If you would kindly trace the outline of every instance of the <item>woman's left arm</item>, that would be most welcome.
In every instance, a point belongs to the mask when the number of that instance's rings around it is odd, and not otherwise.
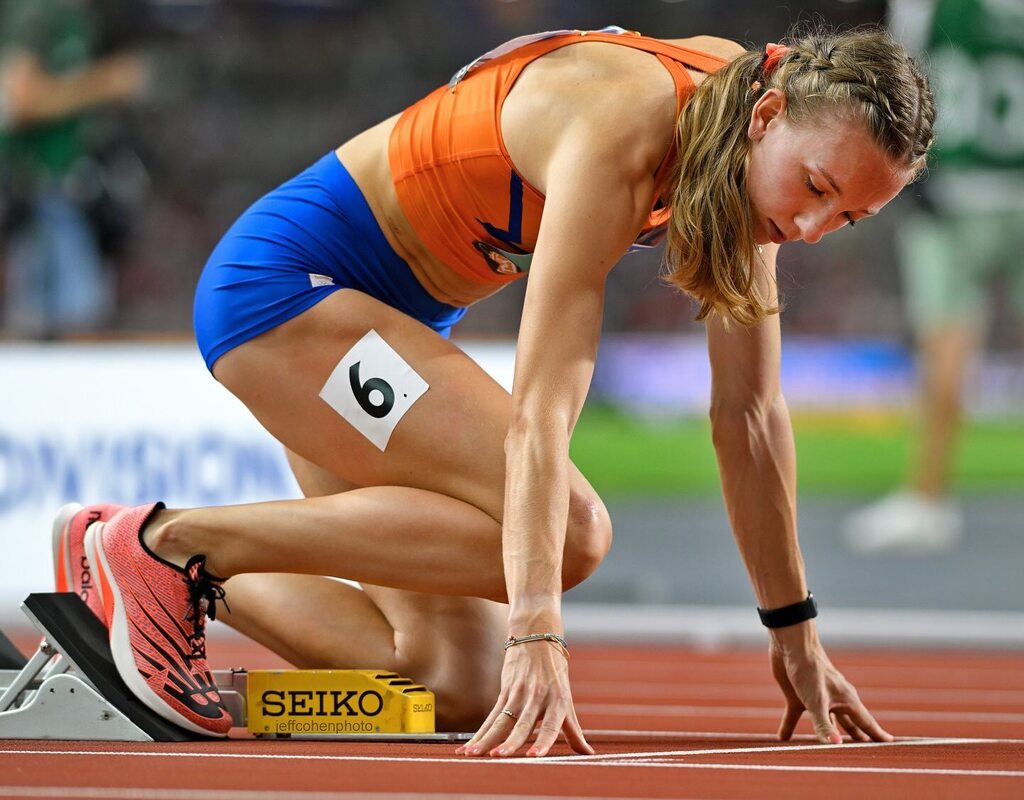
[[[780,383],[781,332],[777,313],[748,328],[713,315],[706,325],[712,376],[711,423],[726,509],[760,608],[776,609],[804,600],[809,594],[797,535],[796,510],[796,458],[792,427]],[[818,737],[823,743],[841,741],[831,717],[856,740],[891,740],[860,701],[855,690],[829,661],[818,638],[814,619],[769,631],[772,671],[786,698],[786,708],[779,729],[780,738],[789,739],[803,710],[808,710]],[[762,254],[766,267],[757,276],[769,297],[776,301],[776,245],[765,245]]]
[[[601,326],[606,275],[641,228],[653,196],[653,171],[641,162],[636,167],[623,157],[631,143],[622,139],[626,123],[613,117],[577,121],[555,148],[545,171],[546,199],[525,298],[517,346],[509,429],[505,440],[506,472],[502,551],[508,597],[510,637],[542,633],[562,634],[563,554],[570,496],[569,441],[589,388]],[[537,737],[528,754],[545,756],[561,731],[576,752],[591,753],[573,708],[565,656],[546,641],[506,649],[500,696],[482,727],[462,751],[471,754],[514,755],[537,727]]]

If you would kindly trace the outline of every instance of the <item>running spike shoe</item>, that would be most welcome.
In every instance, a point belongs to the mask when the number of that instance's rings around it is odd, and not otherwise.
[[[964,522],[961,511],[953,501],[947,498],[933,498],[910,491],[899,491],[853,513],[843,523],[843,533],[847,547],[854,552],[866,556],[895,556],[922,557],[942,555],[955,549],[963,538]]]
[[[58,512],[53,523],[52,536],[56,592],[73,592],[79,595],[89,608],[101,621],[105,620],[101,594],[93,570],[85,552],[84,539],[88,526],[97,521],[107,521],[124,507],[112,504],[95,504],[84,507],[77,502],[65,504]]]
[[[112,654],[120,676],[136,697],[156,713],[190,732],[210,736],[225,737],[233,723],[207,666],[205,646],[205,619],[215,617],[217,600],[223,600],[222,580],[204,571],[205,556],[193,556],[183,569],[155,555],[142,540],[142,529],[153,514],[164,507],[162,502],[124,510],[106,522],[93,523],[86,534],[86,549],[101,584]]]

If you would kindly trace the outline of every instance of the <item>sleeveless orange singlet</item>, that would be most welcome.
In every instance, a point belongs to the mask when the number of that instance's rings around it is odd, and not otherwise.
[[[670,73],[676,86],[677,114],[695,88],[686,67],[710,73],[725,65],[725,59],[652,39],[617,27],[594,32],[558,31],[521,37],[496,48],[460,70],[449,82],[407,109],[396,123],[389,141],[389,162],[398,200],[414,231],[434,256],[464,277],[482,284],[505,284],[526,274],[537,237],[545,197],[517,173],[505,148],[500,129],[502,104],[523,69],[536,58],[559,48],[583,41],[597,41],[623,45],[655,54]],[[676,150],[673,144],[656,173],[655,205],[633,248],[653,246],[663,235],[670,211],[658,201]]]

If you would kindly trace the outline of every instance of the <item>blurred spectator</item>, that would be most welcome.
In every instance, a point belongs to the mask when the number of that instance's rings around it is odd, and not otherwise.
[[[102,26],[95,6],[87,0],[5,0],[0,7],[0,183],[2,187],[6,264],[4,331],[15,336],[50,338],[91,330],[106,324],[113,306],[113,284],[104,264],[100,233],[92,218],[103,213],[103,177],[89,151],[87,111],[140,95],[145,81],[143,62],[134,54],[120,53],[97,58]]]
[[[932,5],[925,45],[935,74],[939,103],[938,143],[931,176],[922,188],[926,205],[904,224],[900,246],[907,310],[917,338],[921,380],[919,437],[904,488],[849,517],[844,528],[849,545],[858,552],[924,554],[952,548],[962,536],[962,515],[950,495],[950,472],[961,415],[965,373],[982,342],[996,285],[1004,286],[1013,304],[1024,319],[1024,3],[1019,0],[940,0]],[[915,4],[896,4],[894,20],[904,20]]]

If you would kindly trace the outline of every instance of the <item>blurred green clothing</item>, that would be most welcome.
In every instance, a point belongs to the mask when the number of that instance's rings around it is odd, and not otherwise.
[[[914,330],[921,335],[952,326],[982,330],[988,318],[992,288],[1000,278],[1003,292],[1018,313],[1024,315],[1024,0],[939,0],[935,7],[926,44],[938,103],[937,140],[930,160],[932,170],[922,187],[932,210],[907,216],[897,234],[905,289],[904,298]]]
[[[1016,210],[980,214],[913,214],[902,223],[898,240],[905,291],[905,302],[913,329],[921,335],[951,326],[981,331],[988,322],[991,309],[990,295],[993,284],[1002,276],[1001,288],[1005,301],[1024,320],[1024,212]]]
[[[58,75],[84,67],[93,57],[98,35],[96,21],[90,5],[80,0],[4,0],[0,5],[0,60],[18,51],[32,52],[47,72]],[[16,185],[33,184],[62,177],[86,150],[84,115],[78,115],[12,131],[0,117],[0,156],[11,179]]]
[[[1024,0],[937,0],[926,45],[938,103],[937,139],[932,159],[935,172],[927,186],[929,196],[941,210],[964,211],[999,211],[1009,208],[1024,209]]]

